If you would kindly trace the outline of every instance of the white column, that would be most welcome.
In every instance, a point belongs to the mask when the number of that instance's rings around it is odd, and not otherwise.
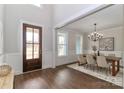
[[[55,68],[56,66],[56,30],[53,28],[52,32],[53,30],[53,59],[52,68]]]
[[[3,13],[4,5],[0,4],[0,63],[3,63],[3,56],[4,58],[3,51],[3,17],[4,11]]]

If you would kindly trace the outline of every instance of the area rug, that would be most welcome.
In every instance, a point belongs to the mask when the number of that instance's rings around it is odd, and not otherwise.
[[[90,69],[83,66],[78,66],[78,64],[76,63],[74,64],[67,65],[67,67],[77,70],[90,75],[98,78],[106,81],[114,84],[119,86],[124,87],[123,82],[123,71],[119,71],[117,75],[115,76],[109,75],[111,74],[108,75],[105,73],[101,71],[102,72],[98,71],[94,70],[96,71],[94,71]]]

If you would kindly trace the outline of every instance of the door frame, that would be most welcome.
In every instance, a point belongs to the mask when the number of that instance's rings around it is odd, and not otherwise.
[[[42,39],[43,39],[44,25],[37,23],[32,22],[32,21],[20,19],[19,21],[18,28],[18,40],[21,42],[18,42],[18,46],[20,51],[19,56],[20,54],[20,61],[21,59],[20,63],[21,61],[20,65],[21,63],[20,70],[18,73],[19,74],[27,73],[28,72],[23,72],[23,23],[30,24],[42,27]],[[42,68],[41,66],[42,70],[44,68],[43,63],[43,40],[42,42],[42,61],[41,59],[42,63]]]
[[[26,53],[26,48],[25,50],[26,44],[26,40],[25,42],[26,38],[26,33],[24,32],[26,28],[26,27],[37,28],[38,28],[40,32],[39,33],[39,39],[40,43],[38,44],[40,44],[39,51],[39,56],[40,66],[42,70],[42,27],[40,26],[30,24],[24,23],[23,24],[23,72],[28,72],[30,71],[26,71],[26,62],[25,64],[26,60],[25,56],[26,57],[25,51]],[[36,59],[31,59],[34,60]],[[35,70],[37,70],[36,68]],[[31,71],[33,71],[32,69]]]

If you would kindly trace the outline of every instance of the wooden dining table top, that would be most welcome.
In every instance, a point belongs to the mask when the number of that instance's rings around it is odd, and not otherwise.
[[[121,57],[111,56],[105,56],[107,60],[109,60],[118,61],[122,59]]]
[[[105,56],[107,60],[116,61],[120,61],[122,58],[121,57],[111,56]],[[97,58],[97,55],[90,54],[93,55],[94,58]],[[85,58],[87,54],[83,54],[83,55]]]

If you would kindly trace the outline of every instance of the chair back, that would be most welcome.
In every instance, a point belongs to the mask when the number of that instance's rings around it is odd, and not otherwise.
[[[100,56],[105,56],[105,54],[104,53],[100,53]]]
[[[108,67],[108,64],[106,60],[105,56],[97,56],[97,63],[98,67]]]
[[[115,56],[115,54],[108,54],[108,56],[116,57]]]
[[[87,64],[96,64],[96,62],[92,55],[88,54],[89,55],[86,55]]]
[[[82,55],[79,55],[78,57],[78,61],[83,64],[87,63],[86,59],[87,58]]]

